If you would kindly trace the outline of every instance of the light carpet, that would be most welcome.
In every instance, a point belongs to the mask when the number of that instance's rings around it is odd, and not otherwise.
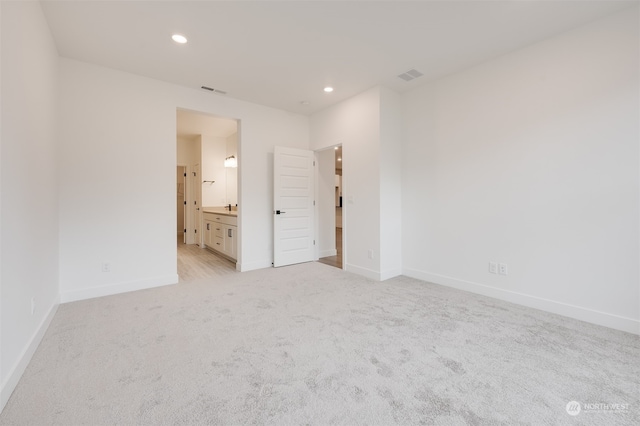
[[[94,425],[163,424],[382,425],[519,425],[640,425],[640,337],[524,307],[404,277],[378,283],[316,262],[282,268],[261,270],[61,305],[37,351],[0,418],[0,425]],[[565,409],[569,401],[580,401],[583,412],[570,416]],[[627,408],[590,410],[588,404],[628,404]]]

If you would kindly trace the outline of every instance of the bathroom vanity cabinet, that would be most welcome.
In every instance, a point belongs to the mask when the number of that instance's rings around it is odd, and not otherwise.
[[[205,246],[210,249],[234,261],[237,261],[237,217],[236,212],[223,213],[219,212],[209,212],[205,210],[203,213],[203,229],[204,233],[203,237]]]

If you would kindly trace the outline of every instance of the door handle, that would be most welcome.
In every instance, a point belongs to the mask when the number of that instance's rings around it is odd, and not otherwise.
[[[285,214],[286,212],[280,210],[276,210],[275,213],[276,215]]]

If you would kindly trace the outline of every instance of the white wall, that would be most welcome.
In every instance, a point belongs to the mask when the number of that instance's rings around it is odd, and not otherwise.
[[[382,280],[397,276],[402,274],[402,138],[401,98],[399,94],[385,87],[380,87],[380,156],[379,160],[380,174],[380,274]]]
[[[223,137],[218,137],[202,135],[202,180],[213,181],[216,183],[202,183],[202,206],[207,207],[222,206],[226,204],[227,194],[227,183],[226,170],[224,163],[226,157],[227,145],[227,139]]]
[[[60,271],[62,300],[66,301],[98,296],[121,291],[177,282],[175,238],[166,231],[174,228],[176,182],[171,172],[176,166],[175,106],[167,102],[156,82],[61,58],[61,104],[60,108],[61,182],[60,202],[61,258]],[[111,263],[111,272],[101,272],[102,263]]]
[[[329,148],[324,150],[316,152],[317,169],[316,197],[317,205],[316,214],[318,226],[318,258],[336,255],[335,205],[335,149]]]
[[[639,115],[638,12],[631,9],[411,91],[403,96],[406,137],[404,145],[402,210],[403,226],[403,267],[406,275],[477,292],[636,333],[640,332],[639,291]],[[488,273],[488,261],[508,263],[508,277]]]
[[[272,259],[272,169],[273,147],[277,144],[308,149],[308,121],[306,117],[178,86],[68,59],[61,59],[61,111],[60,115],[61,171],[60,247],[61,293],[62,300],[73,300],[147,287],[177,282],[174,226],[175,222],[176,107],[221,116],[238,118],[242,121],[240,178],[243,186],[240,196],[240,269],[247,270],[271,266]],[[101,262],[111,262],[111,273],[101,273]]]
[[[58,301],[58,185],[56,142],[57,64],[57,52],[38,2],[0,2],[1,18],[1,60],[2,64],[1,87],[1,193],[2,215],[0,224],[1,242],[0,372],[1,393],[0,410],[3,408],[43,335],[56,309]],[[35,313],[31,314],[31,299],[35,300]]]
[[[177,165],[190,166],[200,162],[200,153],[196,151],[196,145],[195,138],[177,137]]]
[[[223,204],[229,204],[236,205],[238,202],[238,189],[237,168],[226,168],[226,202]],[[238,162],[238,133],[236,132],[227,138],[226,143],[226,158],[233,155]]]
[[[342,144],[343,172],[343,237],[346,241],[343,263],[346,270],[376,279],[380,279],[380,263],[379,259],[380,237],[380,159],[380,88],[376,87],[315,114],[311,118],[312,150],[318,150]],[[368,250],[374,250],[374,259],[368,259]]]
[[[399,95],[386,87],[376,87],[315,114],[311,118],[312,148],[318,150],[342,143],[343,213],[343,237],[346,241],[346,250],[343,261],[346,269],[373,279],[383,280],[402,274],[400,220],[401,198],[402,135],[401,106]],[[369,256],[370,251],[373,255],[373,260]]]

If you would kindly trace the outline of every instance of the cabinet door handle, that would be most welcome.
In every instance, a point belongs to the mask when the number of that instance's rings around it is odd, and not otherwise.
[[[228,237],[232,237],[232,229],[229,228],[228,231]]]
[[[217,231],[221,230],[219,229],[221,228],[216,228]]]
[[[210,225],[211,224],[207,223],[207,228],[205,229],[210,230]]]

